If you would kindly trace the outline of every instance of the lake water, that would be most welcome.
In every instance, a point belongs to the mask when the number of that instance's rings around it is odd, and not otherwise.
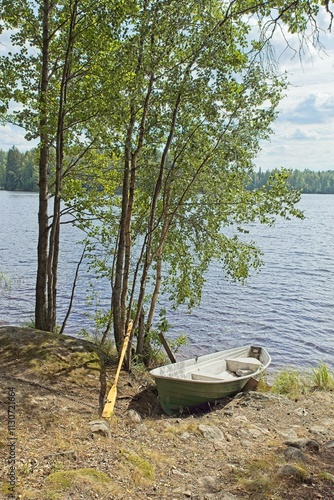
[[[265,266],[244,285],[228,283],[219,267],[214,264],[210,267],[201,305],[190,314],[182,308],[177,311],[168,311],[168,320],[173,326],[168,336],[172,338],[182,333],[188,336],[190,344],[177,355],[181,358],[207,353],[244,344],[261,344],[267,347],[273,359],[273,368],[283,365],[314,365],[323,360],[334,368],[334,195],[303,195],[299,207],[305,211],[306,220],[278,221],[272,229],[258,224],[251,227],[251,238],[257,241],[264,253]],[[34,317],[34,290],[36,274],[37,219],[38,194],[0,191],[0,324],[20,325]],[[58,292],[59,303],[58,322],[62,321],[67,308],[76,266],[81,254],[81,247],[75,243],[81,239],[80,231],[65,225],[62,230],[62,245],[61,258],[63,263],[60,270]],[[73,310],[66,329],[67,333],[76,335],[82,328],[89,328],[88,312],[93,313],[94,306],[87,306],[86,298],[90,275],[87,269],[83,268],[77,286]],[[99,286],[99,299],[102,303],[108,300],[108,283],[101,282]]]

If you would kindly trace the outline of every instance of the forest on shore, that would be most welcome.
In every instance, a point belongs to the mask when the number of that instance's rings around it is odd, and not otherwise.
[[[17,147],[14,146],[7,151],[0,149],[0,189],[21,191],[38,191],[38,157],[36,149],[21,152]],[[334,194],[334,170],[322,171],[313,171],[308,169],[302,170],[295,169],[290,171],[290,176],[288,180],[289,185],[303,193],[324,194]],[[271,174],[277,169],[262,171],[261,168],[256,172],[252,172],[247,189],[251,190],[258,189],[266,184]]]

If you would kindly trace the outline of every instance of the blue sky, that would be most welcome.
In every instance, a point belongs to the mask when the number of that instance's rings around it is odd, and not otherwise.
[[[292,50],[286,50],[286,42],[278,32],[274,40],[276,54],[279,58],[279,68],[281,72],[287,72],[290,85],[279,107],[279,116],[272,128],[274,132],[270,142],[262,143],[262,151],[256,161],[257,166],[264,170],[281,167],[303,170],[334,170],[334,26],[332,34],[327,31],[329,20],[324,11],[319,18],[319,24],[322,29],[320,33],[320,42],[324,46],[323,50],[309,46],[305,47],[301,58]],[[30,148],[34,145],[24,139],[24,130],[6,125],[0,127],[0,149],[7,150],[14,145],[23,151]],[[288,36],[288,42],[293,47],[299,47],[299,40],[294,36]],[[5,51],[8,46],[5,42],[0,47],[0,53]],[[6,41],[2,34],[2,42]]]
[[[264,170],[280,166],[301,170],[308,169],[316,171],[321,170],[334,170],[334,26],[331,34],[326,31],[329,20],[323,13],[319,18],[319,25],[324,29],[320,33],[320,41],[324,47],[319,52],[319,48],[306,47],[301,58],[290,49],[282,53],[287,43],[278,35],[275,41],[276,49],[276,55],[282,54],[279,64],[280,69],[287,72],[290,85],[284,98],[279,105],[279,116],[273,127],[274,134],[269,142],[263,144],[261,152],[256,164]],[[289,42],[293,47],[298,47],[298,41],[296,37],[290,35]]]

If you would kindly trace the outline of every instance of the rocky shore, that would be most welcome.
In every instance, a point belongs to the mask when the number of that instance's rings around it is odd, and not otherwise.
[[[106,391],[111,385],[116,367],[116,360],[110,360],[87,341],[16,327],[0,327],[0,395],[1,499],[15,498],[24,500],[133,499],[155,498],[182,499],[186,498],[231,500],[246,499],[296,500],[301,499],[334,499],[334,392],[314,391],[293,400],[267,392],[242,393],[233,398],[218,401],[213,405],[173,417],[167,417],[161,410],[153,382],[144,370],[136,369],[130,374],[121,371],[114,416],[108,423],[100,417]]]

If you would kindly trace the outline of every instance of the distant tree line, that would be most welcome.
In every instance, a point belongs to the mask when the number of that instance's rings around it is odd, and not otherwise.
[[[20,152],[20,150],[14,146],[7,151],[0,150],[0,188],[7,190],[38,191],[38,164],[36,154],[36,150],[34,149],[24,152]]]
[[[287,184],[303,193],[324,194],[334,194],[334,170],[322,171],[318,171],[316,172],[307,169],[303,171],[297,170],[292,170]],[[251,181],[248,185],[247,188],[251,190],[259,188],[267,183],[269,176],[274,172],[269,170],[262,172],[260,168],[259,171],[253,173]]]
[[[36,152],[36,148],[25,152],[21,152],[14,146],[8,151],[0,150],[0,189],[11,190],[38,191],[38,166]],[[322,171],[312,171],[307,169],[303,171],[297,170],[292,170],[288,182],[290,186],[304,193],[325,194],[334,194],[334,170]],[[270,176],[277,169],[262,171],[260,168],[258,172],[253,172],[251,180],[247,186],[249,190],[259,189],[266,184]]]

